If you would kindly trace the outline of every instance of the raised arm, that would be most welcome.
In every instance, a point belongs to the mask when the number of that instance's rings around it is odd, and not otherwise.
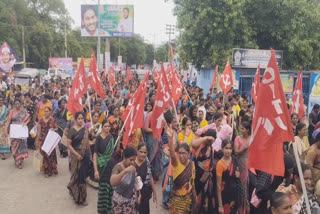
[[[178,161],[176,156],[175,153],[175,148],[173,140],[174,140],[174,135],[172,134],[174,134],[173,130],[170,125],[165,124],[165,132],[167,133],[169,140],[169,144],[168,142],[169,149],[171,160],[171,162],[173,166],[177,166],[178,165]]]
[[[197,139],[191,141],[191,144],[192,148],[197,149],[203,144],[206,143],[210,143],[210,146],[214,141],[216,139],[210,136],[205,136],[207,137],[204,137]]]

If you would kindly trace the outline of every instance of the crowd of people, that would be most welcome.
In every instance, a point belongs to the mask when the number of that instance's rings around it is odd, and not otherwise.
[[[98,213],[130,214],[135,213],[145,214],[150,213],[150,199],[156,204],[162,206],[175,214],[200,213],[237,213],[241,214],[254,213],[270,213],[279,214],[290,213],[301,214],[306,213],[306,203],[303,199],[303,193],[299,174],[294,159],[292,143],[287,142],[283,143],[285,170],[285,177],[273,176],[264,172],[248,168],[247,162],[254,111],[254,105],[246,94],[240,95],[232,90],[225,96],[215,88],[206,95],[200,87],[187,85],[177,105],[171,103],[164,112],[163,131],[159,138],[154,139],[151,124],[151,118],[156,97],[157,84],[153,82],[149,83],[145,100],[145,110],[143,120],[144,126],[133,131],[129,137],[127,147],[122,144],[124,122],[120,117],[141,83],[136,77],[131,79],[129,84],[125,84],[125,77],[119,72],[116,77],[116,85],[110,91],[107,83],[103,80],[106,96],[103,100],[92,91],[82,97],[83,111],[71,115],[66,108],[72,84],[71,80],[52,81],[40,84],[40,80],[34,80],[33,88],[23,91],[19,85],[7,85],[0,78],[0,156],[3,161],[12,154],[16,168],[23,169],[23,160],[29,156],[28,150],[38,150],[42,157],[41,173],[47,178],[58,174],[57,157],[68,158],[71,177],[67,187],[76,204],[87,206],[87,184],[98,189],[97,193],[98,197],[97,208]],[[308,117],[299,118],[297,114],[291,114],[291,121],[305,182],[307,188],[309,203],[312,209],[316,209],[320,201],[320,105],[316,104]],[[41,148],[50,129],[62,136],[59,145],[49,156]],[[26,139],[10,138],[10,124],[27,125],[31,135]],[[159,181],[162,186],[162,195],[157,195],[155,185]]]

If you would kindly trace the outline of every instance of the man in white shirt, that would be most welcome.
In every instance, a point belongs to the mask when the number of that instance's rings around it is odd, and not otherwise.
[[[129,16],[130,13],[129,8],[125,7],[124,9],[123,7],[123,14],[124,18],[120,20],[118,27],[118,31],[121,32],[133,32],[133,21]]]
[[[2,74],[0,77],[0,91],[5,91],[3,92],[7,91],[7,85],[3,80]]]
[[[81,16],[82,14],[82,19],[81,36],[94,37],[98,36],[98,28],[97,30],[98,19],[95,6],[89,5],[83,5],[81,9],[82,11]],[[109,33],[105,31],[100,29],[100,36],[110,36],[110,34]]]

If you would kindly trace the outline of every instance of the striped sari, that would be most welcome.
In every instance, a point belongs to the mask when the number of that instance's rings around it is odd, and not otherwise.
[[[3,104],[0,108],[0,155],[10,154],[10,147],[8,139],[7,128],[7,120],[6,120],[8,113],[8,108],[4,105]]]

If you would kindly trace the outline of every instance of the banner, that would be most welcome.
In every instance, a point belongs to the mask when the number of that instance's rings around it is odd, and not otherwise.
[[[100,29],[99,33],[101,37],[133,37],[134,31],[134,10],[133,5],[101,5],[99,9],[100,15]],[[98,17],[98,5],[81,5],[81,36],[88,37],[97,37],[98,35],[99,18]]]
[[[308,115],[312,110],[313,106],[320,103],[320,74],[313,73],[312,75],[311,73],[310,83],[310,87],[308,109]]]
[[[291,74],[280,74],[280,76],[283,88],[284,93],[288,93],[292,94],[293,90],[294,76]]]
[[[49,58],[49,68],[59,69],[65,71],[74,69],[73,68],[73,63],[72,58],[60,58],[53,57]]]
[[[83,58],[84,60],[84,67],[90,67],[91,59],[92,58]],[[82,58],[77,58],[77,63],[79,68],[80,63]]]
[[[260,68],[265,69],[267,66],[271,56],[271,54],[270,50],[249,49],[234,48],[232,51],[232,66],[236,68],[252,68],[256,69],[260,63]],[[278,67],[280,68],[282,67],[283,55],[283,51],[275,51],[275,55]]]
[[[13,51],[10,47],[6,42],[4,42],[0,49],[0,72],[3,72],[8,73],[12,71],[12,68],[16,61],[16,57],[14,55]]]

